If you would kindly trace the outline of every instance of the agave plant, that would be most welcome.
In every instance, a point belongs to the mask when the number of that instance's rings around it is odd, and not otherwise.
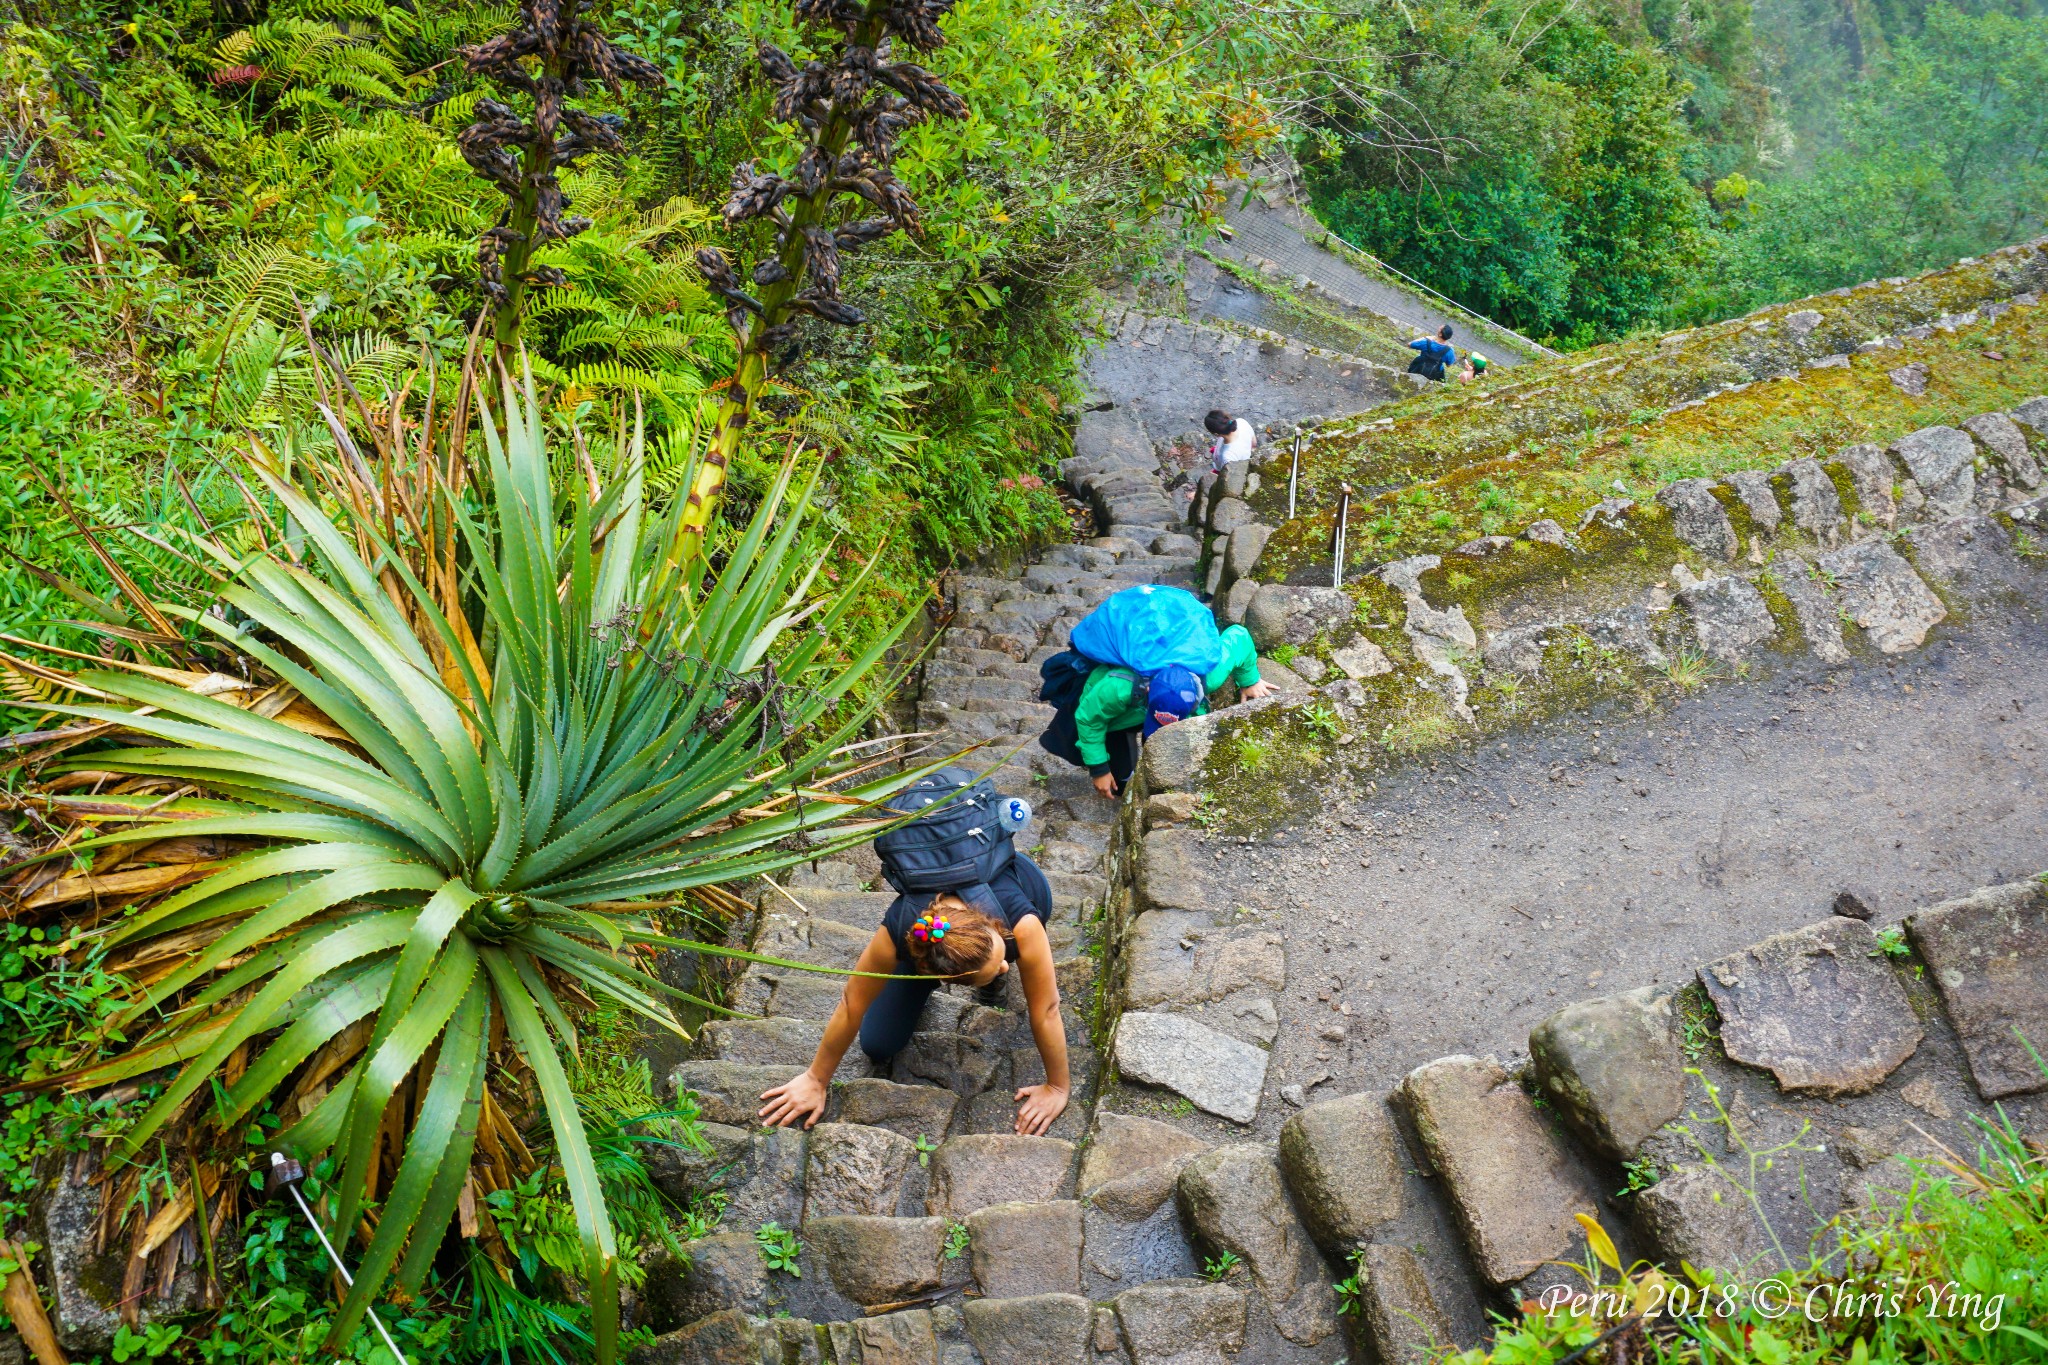
[[[819,595],[822,550],[806,526],[810,489],[784,470],[720,570],[668,562],[669,528],[642,503],[638,436],[623,439],[619,478],[602,489],[590,460],[565,459],[566,491],[555,487],[542,417],[531,392],[506,382],[500,434],[485,413],[483,496],[464,494],[457,458],[403,485],[429,493],[443,538],[394,479],[378,480],[330,415],[339,452],[325,491],[299,486],[259,448],[252,467],[284,515],[253,553],[201,541],[222,570],[221,600],[243,619],[186,613],[279,679],[292,708],[238,706],[143,671],[82,673],[75,684],[106,703],[58,707],[143,743],[67,756],[52,767],[129,775],[215,798],[78,846],[82,849],[204,836],[261,840],[169,895],[111,921],[109,947],[163,964],[114,1024],[135,1037],[120,1055],[67,1076],[72,1086],[101,1085],[175,1064],[175,1078],[120,1141],[130,1154],[194,1114],[227,1129],[269,1105],[292,1120],[277,1144],[306,1158],[331,1151],[339,1163],[329,1220],[338,1240],[370,1227],[332,1340],[344,1340],[389,1281],[416,1293],[463,1195],[481,1130],[489,1147],[523,1104],[495,1088],[527,1075],[547,1118],[579,1222],[600,1360],[617,1349],[616,1246],[560,1050],[576,1048],[576,1006],[603,997],[675,1029],[641,953],[671,946],[727,951],[664,933],[661,908],[692,889],[783,866],[872,832],[849,823],[918,772],[879,777],[847,755],[868,711],[849,691],[879,664],[894,632],[849,660],[830,654],[835,629],[866,575]],[[409,1111],[401,1157],[383,1148]]]

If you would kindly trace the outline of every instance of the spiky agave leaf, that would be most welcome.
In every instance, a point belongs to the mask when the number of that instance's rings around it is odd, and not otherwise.
[[[202,938],[176,969],[142,990],[116,1024],[137,1033],[127,1053],[71,1078],[95,1083],[178,1062],[177,1076],[122,1141],[134,1151],[185,1111],[239,1047],[251,1050],[246,1072],[216,1093],[214,1119],[232,1125],[277,1095],[322,1044],[369,1020],[354,1063],[279,1140],[305,1156],[331,1150],[341,1158],[333,1228],[346,1236],[361,1219],[389,1103],[410,1077],[417,1113],[332,1339],[344,1339],[389,1281],[417,1293],[468,1177],[495,1032],[509,1040],[536,1079],[582,1232],[601,1360],[616,1352],[615,1247],[595,1168],[557,1047],[576,1048],[567,992],[610,999],[674,1029],[659,996],[680,994],[629,961],[628,946],[675,944],[638,905],[817,855],[779,845],[862,813],[921,769],[813,798],[873,705],[839,710],[903,627],[843,664],[824,652],[866,573],[826,597],[813,594],[823,553],[805,523],[810,491],[787,465],[720,571],[662,555],[672,531],[642,506],[639,435],[628,444],[622,477],[592,505],[582,478],[559,506],[536,400],[506,382],[501,437],[486,415],[488,504],[480,517],[445,499],[474,575],[469,618],[457,623],[368,511],[334,512],[260,461],[254,467],[305,539],[301,561],[208,547],[231,572],[220,594],[255,630],[192,616],[265,664],[349,737],[339,744],[149,676],[95,671],[80,681],[130,705],[64,705],[153,742],[68,760],[64,766],[174,779],[233,801],[227,813],[124,829],[97,844],[216,834],[268,840],[120,924],[110,944],[134,945],[177,933]]]

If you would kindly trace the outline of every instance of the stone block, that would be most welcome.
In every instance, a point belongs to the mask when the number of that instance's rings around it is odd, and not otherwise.
[[[1891,526],[1897,510],[1894,489],[1895,476],[1889,459],[1881,447],[1868,443],[1858,443],[1838,451],[1830,464],[1843,470],[1848,476],[1856,494],[1859,513],[1878,525]]]
[[[1135,892],[1137,907],[1142,910],[1172,909],[1205,912],[1221,908],[1222,894],[1217,887],[1211,851],[1198,830],[1186,828],[1169,828],[1146,833],[1139,850]],[[1153,738],[1154,742],[1187,722],[1162,728]]]
[[[973,1275],[987,1298],[1013,1298],[1044,1294],[1075,1294],[1080,1292],[1083,1231],[1081,1205],[1070,1199],[1035,1203],[1017,1202],[994,1205],[976,1211],[967,1217]]]
[[[910,1139],[886,1129],[853,1123],[820,1123],[811,1130],[806,1185],[805,1219],[837,1215],[895,1216],[903,1199],[905,1175],[918,1155]]]
[[[927,1212],[962,1217],[984,1207],[1021,1200],[1039,1202],[1071,1196],[1075,1146],[1066,1140],[1010,1134],[969,1134],[947,1140],[931,1154]]]
[[[1241,623],[1252,602],[1262,586],[1250,578],[1239,578],[1232,582],[1224,595],[1221,605],[1221,620],[1223,625],[1233,625]]]
[[[1745,1284],[1785,1269],[1753,1205],[1741,1190],[1716,1168],[1701,1166],[1670,1174],[1634,1197],[1637,1230],[1665,1267],[1675,1273],[1682,1261],[1702,1270],[1712,1270],[1736,1282]]]
[[[791,1074],[810,1064],[823,1033],[822,1022],[789,1018],[717,1019],[706,1022],[699,1031],[698,1045],[705,1058],[748,1066],[792,1068]]]
[[[1775,476],[1786,481],[1792,524],[1800,532],[1825,545],[1834,545],[1846,520],[1835,484],[1819,461],[1809,457],[1787,462],[1777,470]]]
[[[935,1142],[944,1138],[960,1100],[954,1093],[934,1085],[905,1085],[877,1078],[858,1078],[833,1086],[833,1104],[827,1115],[840,1122],[885,1128],[909,1138],[924,1136]]]
[[[1994,886],[1927,908],[1906,920],[1910,940],[1932,972],[1948,1015],[1961,1040],[1977,1090],[1987,1101],[2048,1089],[2048,1080],[2021,1040],[2048,1057],[2048,895],[2037,881]]]
[[[645,1323],[657,1332],[674,1331],[726,1308],[740,1308],[755,1314],[765,1309],[769,1286],[765,1261],[751,1230],[719,1233],[687,1243],[682,1259],[659,1251],[649,1264],[641,1297]]]
[[[98,1183],[99,1165],[89,1154],[62,1158],[55,1176],[44,1183],[35,1196],[30,1218],[34,1239],[43,1245],[33,1267],[51,1300],[51,1321],[61,1346],[77,1355],[95,1355],[108,1350],[123,1321],[121,1288],[127,1256],[118,1243],[99,1251],[95,1241],[107,1186]],[[137,1306],[141,1323],[189,1314],[201,1306],[202,1290],[196,1270],[189,1262],[175,1275],[167,1290],[160,1292],[154,1280],[142,1292]]]
[[[1872,929],[1861,921],[1838,916],[1766,940],[1707,965],[1698,974],[1720,1016],[1722,1046],[1732,1060],[1771,1071],[1785,1091],[1832,1098],[1863,1093],[1875,1088],[1915,1051],[1924,1033],[1900,982],[1878,949]]]
[[[1269,653],[1285,645],[1305,646],[1321,634],[1334,631],[1352,618],[1357,605],[1349,595],[1335,588],[1304,587],[1264,584],[1247,609],[1244,622],[1261,652]]]
[[[1371,641],[1362,639],[1332,651],[1331,662],[1348,678],[1357,681],[1391,672],[1394,666],[1381,648]]]
[[[930,1310],[914,1309],[864,1319],[853,1326],[860,1348],[859,1365],[937,1365],[938,1344],[933,1327],[933,1315]]]
[[[1230,533],[1225,554],[1226,577],[1232,580],[1243,578],[1251,573],[1273,531],[1271,527],[1254,522],[1239,526]]]
[[[1176,1195],[1184,1222],[1206,1246],[1240,1256],[1252,1275],[1282,1336],[1301,1346],[1313,1346],[1337,1333],[1335,1297],[1325,1265],[1289,1201],[1275,1151],[1264,1143],[1223,1146],[1194,1159],[1180,1175]]]
[[[1075,1294],[1053,1294],[1007,1299],[981,1299],[968,1302],[962,1310],[968,1337],[986,1365],[1081,1365],[1092,1358],[1093,1309],[1089,1301]]]
[[[2043,479],[2042,465],[2030,450],[2023,430],[2005,413],[1991,413],[1969,418],[1962,425],[2003,467],[2009,478],[2022,489],[2039,488]]]
[[[1530,1035],[1530,1048],[1539,1087],[1574,1129],[1610,1160],[1634,1160],[1644,1140],[1682,1113],[1685,1065],[1674,1032],[1669,996],[1647,987],[1629,993],[1573,1004],[1544,1019]]]
[[[1437,1304],[1418,1258],[1404,1246],[1372,1245],[1365,1248],[1359,1265],[1360,1305],[1364,1332],[1380,1365],[1425,1365],[1438,1359],[1444,1348],[1455,1345],[1450,1322]]]
[[[1118,1293],[1112,1304],[1119,1333],[1133,1365],[1222,1365],[1245,1348],[1248,1303],[1242,1290],[1227,1284],[1183,1284],[1144,1284]]]
[[[868,1305],[895,1302],[939,1287],[942,1282],[940,1265],[948,1223],[941,1217],[911,1218],[844,1215],[810,1220],[803,1227],[804,1238],[839,1293],[856,1304]]]
[[[1769,474],[1763,471],[1735,471],[1727,476],[1728,483],[1748,514],[1756,531],[1766,535],[1774,534],[1782,522],[1782,509],[1779,503]]]
[[[1733,575],[1723,575],[1683,587],[1678,594],[1691,616],[1695,637],[1703,653],[1730,664],[1740,662],[1754,647],[1777,634],[1776,624],[1761,593],[1746,579]]]
[[[1518,1084],[1494,1060],[1455,1055],[1426,1064],[1405,1076],[1400,1090],[1428,1159],[1440,1177],[1477,1268],[1490,1283],[1504,1287],[1531,1275],[1549,1261],[1572,1257],[1583,1236],[1573,1214],[1597,1214],[1597,1198],[1581,1184],[1563,1149]]]
[[[1098,1127],[1094,1141],[1084,1151],[1080,1191],[1091,1209],[1121,1224],[1136,1224],[1148,1219],[1171,1197],[1181,1169],[1212,1144],[1157,1121],[1098,1112]]]
[[[1247,1125],[1255,1118],[1270,1058],[1265,1050],[1208,1027],[1182,1015],[1127,1010],[1118,1023],[1113,1046],[1114,1063],[1126,1078],[1175,1090],[1206,1111]]]
[[[787,1083],[801,1070],[801,1066],[753,1066],[730,1062],[690,1061],[678,1066],[669,1076],[673,1092],[687,1091],[696,1097],[704,1121],[746,1128],[759,1124],[758,1112],[764,1104],[760,1097],[768,1089]]]
[[[1225,497],[1218,500],[1209,515],[1209,528],[1213,534],[1228,535],[1239,527],[1253,521],[1254,515],[1247,503],[1237,497]]]
[[[1841,622],[1831,594],[1806,562],[1787,556],[1770,570],[1772,580],[1787,598],[1809,649],[1826,664],[1848,663],[1851,657],[1843,641]]]
[[[1935,426],[1911,432],[1888,447],[1917,484],[1934,514],[1947,517],[1960,516],[1971,510],[1975,492],[1975,447],[1968,435],[1951,427]]]
[[[726,1197],[725,1225],[751,1229],[768,1220],[795,1227],[802,1218],[808,1135],[800,1128],[744,1129],[707,1122],[702,1131],[712,1149],[711,1154],[658,1148],[650,1156],[650,1173],[660,1188],[679,1203],[686,1203],[693,1193],[715,1189]]]
[[[1882,537],[1869,537],[1821,556],[1817,562],[1832,583],[1838,602],[1881,653],[1892,654],[1919,648],[1931,627],[1947,617],[1946,607],[1906,561]]]
[[[660,1337],[635,1351],[629,1359],[629,1365],[760,1365],[761,1351],[755,1327],[744,1312],[735,1308],[716,1313],[680,1330]]]
[[[1127,947],[1124,1004],[1127,1009],[1145,1009],[1160,1005],[1192,1006],[1220,1001],[1245,989],[1275,994],[1285,988],[1285,948],[1280,933],[1250,927],[1230,930],[1210,928],[1209,917],[1188,911],[1152,909],[1136,917]]]
[[[1205,763],[1216,733],[1216,719],[1212,716],[1195,716],[1159,730],[1144,745],[1138,771],[1148,792],[1186,791],[1198,788]]]
[[[1325,1252],[1340,1260],[1350,1250],[1370,1240],[1375,1228],[1399,1216],[1403,1206],[1403,1179],[1406,1165],[1384,1099],[1377,1094],[1361,1093],[1312,1104],[1290,1117],[1281,1129],[1278,1144],[1279,1164],[1307,1227]]]
[[[1739,551],[1739,545],[1727,513],[1713,493],[1713,481],[1703,478],[1690,478],[1677,481],[1658,492],[1655,500],[1670,512],[1673,530],[1679,539],[1699,552],[1724,560],[1733,560]]]

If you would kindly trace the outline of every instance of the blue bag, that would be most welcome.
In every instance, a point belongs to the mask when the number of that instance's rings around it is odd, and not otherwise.
[[[1144,677],[1176,663],[1203,678],[1222,662],[1222,645],[1212,612],[1186,589],[1156,585],[1139,585],[1114,593],[1071,629],[1070,648],[1091,660],[1129,669]]]

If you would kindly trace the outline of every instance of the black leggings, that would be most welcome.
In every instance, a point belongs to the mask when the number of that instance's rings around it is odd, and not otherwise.
[[[899,978],[888,982],[863,1016],[859,1033],[859,1045],[873,1063],[880,1064],[888,1061],[907,1046],[930,996],[942,983],[935,978],[914,980]]]
[[[1128,784],[1135,771],[1141,750],[1142,729],[1134,729],[1110,731],[1105,735],[1105,747],[1111,772],[1120,788]]]

